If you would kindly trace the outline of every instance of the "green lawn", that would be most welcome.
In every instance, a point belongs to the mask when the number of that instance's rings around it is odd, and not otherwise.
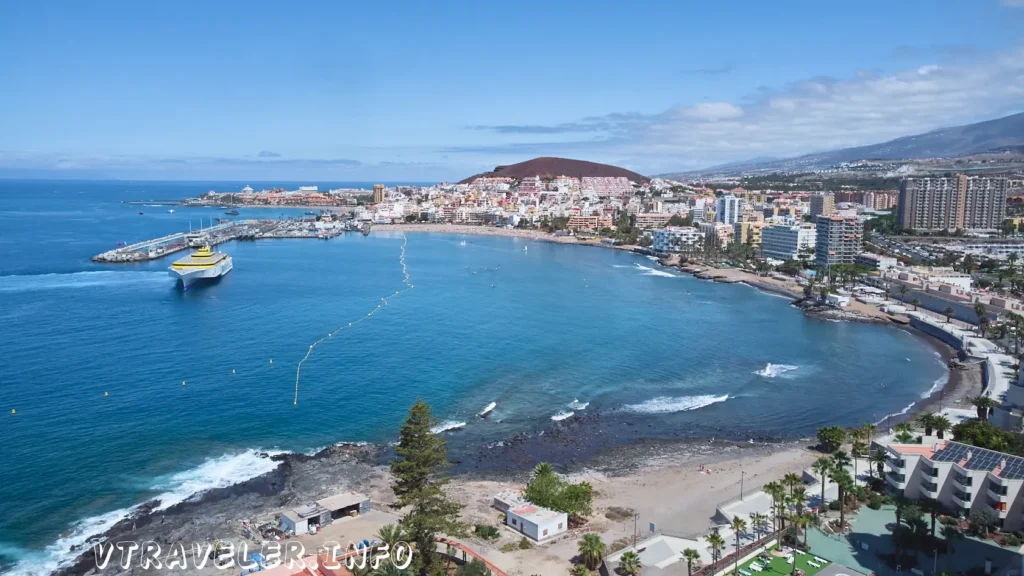
[[[750,573],[751,576],[788,576],[792,573],[793,565],[787,563],[785,557],[776,557],[771,554],[771,550],[775,548],[773,545],[767,552],[740,565],[740,569]],[[809,553],[803,555],[794,553],[796,568],[804,571],[805,576],[815,576],[821,569],[830,564],[825,564],[820,568],[816,568],[807,563],[809,560],[813,560],[813,555]],[[751,564],[756,562],[765,568],[762,572],[758,572],[750,568]],[[771,562],[766,567],[764,562],[758,558],[765,555],[771,558]],[[745,576],[741,574],[738,576]]]

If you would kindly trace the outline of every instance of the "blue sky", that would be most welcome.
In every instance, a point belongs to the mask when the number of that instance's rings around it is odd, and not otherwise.
[[[649,174],[765,156],[778,157],[867,143],[1024,110],[1024,0],[877,1],[565,2],[136,2],[65,2],[0,2],[0,175],[180,179],[454,180],[496,166],[545,154],[615,163]]]

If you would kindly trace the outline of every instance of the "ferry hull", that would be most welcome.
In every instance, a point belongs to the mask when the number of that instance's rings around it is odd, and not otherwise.
[[[199,282],[210,282],[215,281],[222,277],[232,270],[233,266],[232,259],[228,257],[222,260],[212,267],[208,268],[190,270],[174,269],[173,267],[169,269],[169,275],[178,280],[178,284],[184,290]]]

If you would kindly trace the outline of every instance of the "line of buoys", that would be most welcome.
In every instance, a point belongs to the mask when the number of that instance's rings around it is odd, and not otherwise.
[[[298,399],[301,368],[304,363],[309,357],[316,346],[344,329],[349,328],[373,316],[374,313],[388,304],[388,297],[381,297],[381,304],[379,304],[365,316],[353,322],[350,322],[310,345],[305,356],[299,362],[296,369],[296,378],[293,402],[293,406],[297,406],[297,399]],[[400,251],[399,261],[402,269],[403,277],[402,283],[407,286],[406,288],[395,292],[393,296],[397,296],[414,288],[409,281],[410,280],[405,259],[405,252],[407,244],[407,238],[403,233],[403,242]]]

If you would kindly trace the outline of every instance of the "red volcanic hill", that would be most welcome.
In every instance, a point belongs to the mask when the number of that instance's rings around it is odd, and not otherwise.
[[[552,157],[541,157],[507,166],[498,166],[490,172],[475,175],[458,182],[462,184],[468,184],[481,177],[510,177],[519,180],[529,177],[538,176],[542,179],[554,178],[558,176],[581,177],[624,177],[636,183],[643,183],[648,182],[649,178],[634,172],[614,166],[586,161]]]

